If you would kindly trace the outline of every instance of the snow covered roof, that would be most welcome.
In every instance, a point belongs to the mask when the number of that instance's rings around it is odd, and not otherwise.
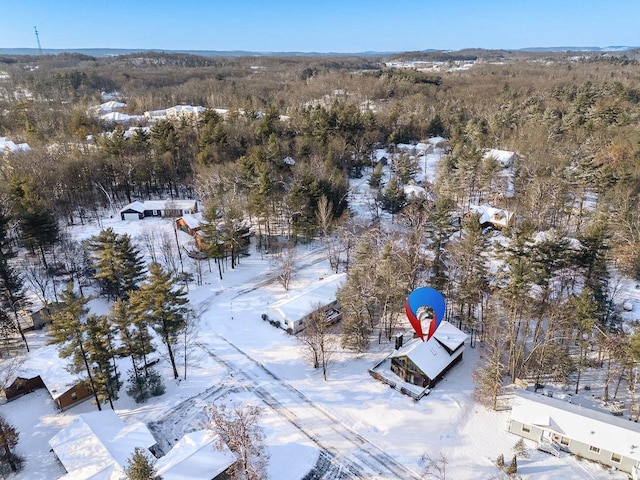
[[[131,210],[142,213],[146,210],[164,210],[168,209],[187,210],[193,209],[196,203],[196,200],[182,200],[178,199],[174,200],[166,199],[168,200],[163,200],[135,201],[127,205],[120,210],[120,212]]]
[[[559,238],[557,232],[553,230],[546,231],[541,231],[536,233],[534,237],[535,242],[543,242],[548,240],[552,240],[555,238]],[[568,248],[578,251],[582,249],[583,245],[579,240],[573,237],[568,237],[564,238],[568,243]]]
[[[120,210],[121,212],[129,210],[131,210],[139,213],[143,213],[145,209],[145,203],[139,201],[135,201],[127,205]]]
[[[161,109],[159,110],[145,111],[144,114],[145,117],[156,118],[162,118],[166,116],[167,110],[168,109]]]
[[[149,134],[151,129],[149,128],[151,127],[130,127],[124,132],[124,136],[125,138],[129,138],[133,136],[137,131],[141,131],[147,134]]]
[[[186,434],[179,440],[167,454],[159,459],[155,465],[156,471],[164,480],[210,480],[223,472],[236,461],[236,457],[225,444],[221,451],[215,447],[219,437],[205,430],[201,430]]]
[[[509,211],[492,207],[488,205],[470,205],[469,210],[474,213],[480,215],[479,222],[480,224],[491,223],[497,226],[504,227],[508,226],[513,217],[513,213]]]
[[[420,186],[414,185],[405,185],[403,188],[404,192],[407,197],[415,196],[416,197],[425,197],[426,195],[426,189]]]
[[[320,305],[325,306],[335,301],[338,288],[342,285],[346,278],[346,273],[329,275],[319,282],[313,284],[304,291],[293,294],[293,296],[286,298],[272,304],[267,308],[272,313],[286,321],[296,321],[313,312]]]
[[[193,115],[197,116],[205,110],[203,106],[182,105],[178,105],[166,109],[166,115],[168,116],[189,115]]]
[[[120,123],[125,123],[133,121],[139,121],[144,119],[144,116],[136,115],[130,115],[125,113],[117,112],[110,112],[99,116],[102,120]]]
[[[30,151],[31,149],[27,143],[23,143],[17,144],[10,140],[5,137],[0,137],[0,152],[18,153]]]
[[[110,112],[116,109],[122,108],[126,107],[126,103],[121,102],[113,100],[111,100],[104,103],[103,103],[99,106],[99,110],[103,111],[104,112]]]
[[[192,229],[200,227],[202,224],[202,219],[198,216],[187,214],[186,214],[181,217],[184,221],[188,227]]]
[[[576,404],[524,390],[517,390],[511,414],[512,419],[525,424],[539,426],[556,432],[571,439],[629,457],[640,461],[640,425],[627,419]]]
[[[66,368],[69,362],[65,359],[61,359],[58,355],[57,347],[54,345],[39,348],[29,353],[19,372],[21,376],[33,377],[39,375],[53,399],[57,399],[72,387],[80,382],[84,377],[70,373]]]
[[[431,379],[435,379],[453,360],[461,355],[465,347],[456,350],[452,356],[441,344],[445,344],[451,351],[463,344],[467,337],[467,335],[446,321],[442,321],[440,325],[434,334],[428,341],[424,342],[419,338],[414,339],[410,341],[403,347],[392,354],[391,358],[403,357],[406,356],[423,372]]]
[[[389,152],[385,149],[376,149],[374,152],[376,162],[380,161],[384,158],[388,158],[389,156]]]
[[[125,424],[113,410],[107,409],[77,416],[71,423],[52,438],[49,443],[58,458],[72,478],[79,478],[93,479],[102,478],[117,479],[122,477],[128,460],[136,448],[148,449],[155,445],[156,441],[146,426],[141,422]]]
[[[499,162],[503,167],[507,167],[511,165],[516,156],[515,152],[505,150],[495,149],[489,149],[484,153],[483,158],[486,159],[492,158]]]

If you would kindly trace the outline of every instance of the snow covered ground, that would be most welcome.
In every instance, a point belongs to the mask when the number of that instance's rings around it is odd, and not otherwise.
[[[233,270],[226,271],[222,280],[205,266],[204,285],[189,284],[190,304],[201,313],[196,346],[190,354],[186,377],[173,382],[169,363],[164,357],[158,365],[166,381],[167,393],[138,406],[123,391],[114,408],[124,421],[139,420],[147,424],[165,453],[185,433],[202,427],[206,420],[204,407],[213,402],[254,402],[264,407],[263,426],[270,455],[269,478],[276,480],[298,480],[315,467],[324,473],[323,478],[420,478],[422,455],[447,458],[446,478],[465,480],[507,478],[494,464],[501,453],[508,462],[519,437],[507,433],[509,411],[492,412],[474,402],[472,374],[483,348],[467,348],[463,359],[428,396],[416,402],[372,378],[367,371],[393,350],[393,343],[374,344],[368,353],[356,354],[339,350],[334,353],[326,382],[322,378],[322,372],[309,366],[303,344],[296,338],[260,319],[269,304],[290,296],[331,273],[320,243],[299,246],[297,269],[289,293],[272,278],[276,268],[271,257],[254,251]],[[18,452],[26,457],[25,469],[13,478],[20,480],[54,480],[65,473],[46,442],[77,415],[97,408],[89,400],[60,414],[46,391],[41,389],[0,407],[0,413],[21,432]],[[569,456],[557,458],[538,451],[529,443],[529,459],[518,459],[518,476],[534,479],[623,479],[627,476]],[[76,228],[72,233],[79,238],[90,237],[106,227],[137,237],[145,230],[172,231],[170,220],[149,218],[142,221],[121,221],[117,217]],[[45,345],[42,331],[28,334],[33,348]],[[366,216],[368,202],[364,195],[353,204]],[[99,314],[109,307],[104,301],[93,301],[91,306]],[[364,194],[367,188],[364,178],[353,190]],[[590,396],[598,393],[598,377],[593,378]],[[640,307],[634,297],[636,313]]]

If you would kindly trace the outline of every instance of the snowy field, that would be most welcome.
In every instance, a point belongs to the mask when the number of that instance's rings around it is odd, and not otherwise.
[[[508,463],[518,438],[507,432],[509,411],[490,412],[472,399],[474,386],[471,377],[483,348],[466,346],[463,361],[451,370],[429,395],[416,402],[372,378],[367,371],[393,350],[393,343],[374,343],[366,354],[335,351],[325,383],[321,370],[313,370],[306,360],[306,349],[298,339],[260,319],[269,304],[298,292],[331,273],[320,243],[299,246],[297,269],[289,293],[274,279],[275,267],[272,259],[253,250],[234,270],[226,271],[222,280],[205,266],[204,285],[189,284],[190,305],[201,313],[196,345],[190,354],[186,378],[174,382],[167,358],[159,363],[167,389],[165,394],[139,406],[123,392],[115,404],[116,413],[126,422],[134,419],[146,422],[165,453],[184,433],[203,427],[205,406],[215,402],[254,402],[264,407],[263,426],[270,455],[268,470],[271,480],[300,480],[328,455],[333,465],[322,478],[420,478],[422,455],[447,458],[446,478],[464,480],[508,478],[494,466],[496,458],[502,453]],[[59,413],[46,390],[41,389],[0,407],[0,413],[21,432],[18,452],[26,457],[25,469],[13,478],[17,480],[54,480],[65,474],[47,442],[77,414],[96,410],[91,400]],[[538,451],[529,443],[529,459],[518,458],[518,476],[533,479],[625,479],[627,475],[569,456],[557,458]],[[101,227],[95,224],[75,228],[71,233],[78,238],[86,238],[107,227],[139,239],[143,229],[173,232],[170,220],[148,218],[142,221],[122,221],[117,217],[104,220]],[[376,468],[361,460],[363,450],[391,469],[405,468],[407,472],[389,476],[374,473]],[[28,338],[34,349],[44,346],[43,332],[31,332]],[[90,304],[95,313],[106,313],[109,304],[97,299]],[[586,400],[598,394],[598,377],[593,377],[592,388]],[[368,188],[363,181],[353,189],[361,193]],[[366,212],[367,199],[359,198],[360,207]],[[635,313],[640,309],[639,300],[634,298]],[[178,357],[179,366],[183,366],[185,357]],[[121,372],[129,367],[125,358]],[[624,291],[635,291],[633,284]]]

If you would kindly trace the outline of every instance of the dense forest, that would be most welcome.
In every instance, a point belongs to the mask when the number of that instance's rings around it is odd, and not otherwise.
[[[70,286],[49,296],[47,285],[66,280],[95,287],[116,302],[110,319],[91,319],[86,342],[97,341],[104,323],[140,325],[138,329],[119,328],[132,359],[133,391],[145,399],[153,387],[140,380],[144,356],[151,352],[147,327],[135,314],[152,302],[151,285],[162,285],[175,311],[160,312],[152,324],[169,350],[190,316],[178,291],[171,291],[169,274],[180,274],[176,261],[153,261],[147,277],[131,240],[106,231],[84,244],[76,245],[65,236],[66,226],[94,221],[132,201],[166,198],[199,198],[211,228],[205,230],[208,257],[236,265],[239,226],[249,222],[261,245],[282,247],[321,237],[333,267],[349,272],[349,279],[338,295],[343,308],[342,347],[364,351],[373,338],[388,340],[395,334],[407,292],[428,282],[447,294],[449,319],[482,343],[484,362],[475,377],[484,401],[495,407],[502,384],[520,378],[565,381],[594,362],[588,353],[596,350],[600,367],[607,369],[607,387],[624,376],[631,386],[640,357],[640,330],[623,328],[616,294],[620,275],[640,282],[640,65],[634,51],[624,54],[472,51],[405,54],[387,57],[252,57],[216,58],[160,53],[143,53],[101,58],[72,54],[0,57],[0,137],[30,144],[30,151],[4,155],[0,168],[0,295],[3,307],[0,334],[6,339],[17,333],[15,319],[27,289],[40,290],[45,303],[60,301],[59,324],[85,314],[82,299]],[[424,141],[440,135],[445,151],[434,182],[424,182],[425,197],[406,197],[401,187],[412,182],[419,165],[412,156],[395,154],[389,178],[382,181],[382,164],[375,164],[374,150]],[[139,120],[127,125],[102,120],[94,111],[106,92],[127,104],[121,111],[134,115],[178,105],[200,105],[206,108],[198,118]],[[467,208],[484,202],[514,213],[516,221],[502,232],[509,241],[497,245]],[[369,223],[357,222],[349,208],[349,179],[365,177],[376,194]],[[491,147],[518,152],[513,168],[513,195],[506,195],[499,162],[482,154]],[[107,254],[122,255],[132,263],[129,273],[107,271]],[[117,394],[108,371],[95,389],[102,402]],[[108,370],[108,357],[92,361]],[[128,135],[129,126],[151,127]],[[382,215],[392,215],[393,223],[379,222]],[[128,334],[146,339],[139,346]],[[60,329],[60,343],[71,342]]]

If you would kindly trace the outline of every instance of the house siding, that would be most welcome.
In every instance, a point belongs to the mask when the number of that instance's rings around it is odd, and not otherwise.
[[[35,390],[39,388],[44,388],[45,386],[40,376],[39,375],[32,378],[24,378],[20,377],[15,380],[11,385],[4,389],[4,394],[7,401],[11,401]]]
[[[93,393],[91,389],[81,384],[77,384],[79,385],[75,385],[54,400],[61,411],[62,411],[84,401],[93,395]]]
[[[575,455],[613,467],[626,472],[631,473],[633,469],[639,462],[622,454],[608,450],[597,445],[592,446],[601,448],[598,453],[590,450],[591,445],[563,436],[570,439],[568,445],[562,444],[562,448],[573,455]],[[563,435],[552,430],[548,429],[544,429],[534,425],[525,425],[530,428],[530,432],[526,432],[522,429],[525,424],[515,420],[510,420],[508,431],[511,433],[539,443],[542,442],[543,436],[545,432],[549,432],[554,440],[559,444]],[[612,453],[618,453],[621,457],[621,462],[615,462],[611,460]]]

